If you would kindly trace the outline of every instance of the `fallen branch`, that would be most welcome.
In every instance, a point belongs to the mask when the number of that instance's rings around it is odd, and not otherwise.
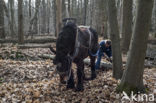
[[[53,60],[55,57],[55,55],[42,54],[37,56],[43,59],[49,59]]]

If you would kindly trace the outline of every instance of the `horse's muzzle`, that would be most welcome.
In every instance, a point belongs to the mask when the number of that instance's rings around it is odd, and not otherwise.
[[[60,75],[68,75],[68,71],[64,72],[59,72],[61,71],[56,70],[56,74],[57,73]]]

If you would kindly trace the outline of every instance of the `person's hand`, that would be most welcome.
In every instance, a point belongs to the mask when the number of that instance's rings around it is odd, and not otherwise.
[[[110,60],[109,56],[108,58],[106,58],[107,61],[111,61]]]
[[[112,56],[111,55],[110,60],[113,60]]]
[[[112,63],[112,57],[108,57],[107,59],[106,57],[106,60]]]

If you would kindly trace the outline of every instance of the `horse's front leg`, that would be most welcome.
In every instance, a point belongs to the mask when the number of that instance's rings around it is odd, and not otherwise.
[[[65,75],[59,75],[60,77],[60,83],[65,84],[66,84],[66,81],[64,79]]]
[[[71,68],[71,73],[69,79],[67,81],[67,89],[70,88],[71,89],[75,88],[74,78],[73,71]]]
[[[84,90],[83,86],[83,82],[84,70],[84,64],[82,60],[81,62],[77,63],[77,80],[78,78],[77,83],[76,91],[83,91]]]
[[[95,60],[96,58],[92,56],[90,56],[91,62],[91,80],[92,80],[96,78],[95,65]]]

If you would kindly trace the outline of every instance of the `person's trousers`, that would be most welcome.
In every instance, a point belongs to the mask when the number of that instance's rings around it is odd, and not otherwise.
[[[99,69],[100,68],[100,64],[102,56],[103,56],[103,52],[100,50],[99,49],[97,56],[97,60],[95,65],[95,69]]]

